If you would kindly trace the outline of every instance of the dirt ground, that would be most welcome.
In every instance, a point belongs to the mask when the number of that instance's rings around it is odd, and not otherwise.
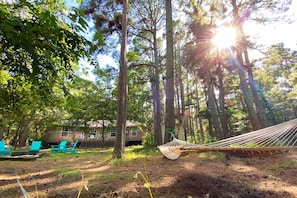
[[[31,197],[46,198],[98,197],[102,198],[117,197],[145,198],[150,197],[149,190],[150,188],[153,197],[158,198],[252,198],[297,198],[297,149],[283,154],[268,157],[246,158],[241,158],[231,157],[231,159],[226,159],[223,155],[217,154],[192,154],[181,157],[174,161],[169,160],[160,155],[156,156],[140,157],[132,158],[129,160],[111,160],[107,155],[102,153],[84,156],[84,154],[72,155],[71,154],[60,157],[46,156],[33,161],[9,161],[11,160],[0,161],[0,197],[9,198],[22,197],[21,192],[16,180],[18,178],[22,186]],[[150,182],[146,183],[141,174]]]

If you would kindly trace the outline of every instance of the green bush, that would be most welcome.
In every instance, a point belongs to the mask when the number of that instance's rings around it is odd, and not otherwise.
[[[145,148],[146,148],[150,147],[155,146],[155,134],[152,132],[148,132],[150,133],[146,133],[142,138],[142,143]]]

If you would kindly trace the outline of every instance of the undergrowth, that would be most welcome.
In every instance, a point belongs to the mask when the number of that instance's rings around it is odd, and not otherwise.
[[[276,164],[271,167],[271,170],[275,171],[281,169],[286,169],[290,168],[297,169],[297,161],[292,161],[290,162],[280,163]]]

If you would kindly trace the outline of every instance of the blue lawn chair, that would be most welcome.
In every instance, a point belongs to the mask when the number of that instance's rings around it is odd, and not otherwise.
[[[28,150],[29,154],[35,154],[39,152],[41,147],[41,141],[32,141],[31,145],[28,146]]]
[[[12,147],[11,146],[7,148],[5,148],[5,142],[4,141],[0,141],[0,156],[10,155],[9,154],[11,153],[12,149]]]
[[[59,145],[51,145],[51,152],[54,153],[65,152],[66,148],[67,141],[66,140],[62,140],[64,141],[61,141]]]
[[[66,150],[65,148],[64,153],[66,153],[69,152],[67,153],[77,154],[77,151],[76,153],[75,149],[77,145],[78,141],[77,139],[72,146],[72,147],[67,148],[66,146]]]

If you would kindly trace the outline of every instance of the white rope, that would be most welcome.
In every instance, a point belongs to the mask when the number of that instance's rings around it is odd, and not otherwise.
[[[214,142],[200,145],[194,144],[174,138],[172,141],[158,147],[163,154],[168,158],[174,160],[178,158],[181,154],[180,148],[183,147],[183,149],[187,147],[196,148],[202,148],[206,150],[205,148],[210,148],[210,150],[214,148],[259,148],[268,148],[273,147],[271,148],[284,147],[292,147],[297,146],[297,119],[295,119],[290,121],[280,124],[251,132]]]
[[[206,144],[203,144],[203,146],[220,147],[224,147],[222,148],[233,146],[247,146],[248,142],[256,145],[259,147],[265,147],[288,146],[294,146],[293,142],[296,142],[297,128],[297,119],[291,121],[280,124],[251,132],[237,136],[214,142]],[[286,144],[284,143],[289,142]]]

